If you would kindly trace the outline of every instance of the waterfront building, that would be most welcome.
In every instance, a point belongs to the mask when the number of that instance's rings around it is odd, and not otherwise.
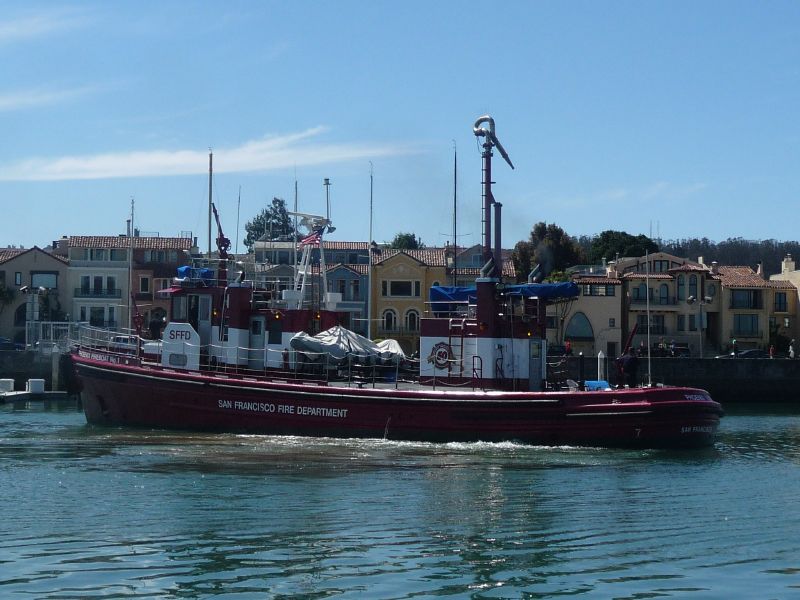
[[[761,271],[745,266],[719,266],[715,261],[708,265],[701,256],[696,262],[659,251],[649,256],[620,258],[601,268],[583,269],[573,275],[573,281],[582,288],[579,298],[568,305],[557,305],[548,309],[548,342],[559,347],[568,340],[575,351],[594,356],[601,351],[612,357],[621,352],[630,336],[633,348],[651,348],[655,355],[669,355],[674,350],[694,356],[711,356],[730,350],[734,338],[739,349],[753,348],[768,349],[771,344],[782,350],[797,333],[796,317],[798,309],[797,290],[784,275],[766,281]]]
[[[6,288],[0,299],[0,337],[7,338],[18,344],[26,344],[26,330],[30,323],[45,321],[64,321],[69,319],[71,294],[67,282],[68,262],[65,258],[53,255],[36,246],[30,249],[16,248],[0,249],[0,288]]]
[[[800,288],[800,270],[796,270],[796,263],[791,255],[786,255],[781,262],[781,273],[769,277],[771,281],[780,280],[787,281],[793,286],[794,290],[785,290],[786,300],[784,304],[784,296],[777,291],[774,298],[775,306],[774,323],[770,323],[770,328],[775,328],[780,346],[785,340],[800,339],[800,327],[798,327],[797,316],[800,312],[800,296],[798,292]],[[780,347],[781,352],[786,348]]]
[[[54,243],[54,252],[66,254],[69,260],[68,283],[71,293],[71,314],[74,321],[87,322],[94,326],[118,330],[131,326],[135,303],[146,325],[153,319],[165,317],[169,306],[169,299],[161,296],[156,292],[169,287],[178,267],[188,264],[194,245],[191,237],[172,237],[140,236],[136,234],[132,236],[71,236]]]
[[[766,280],[760,264],[755,271],[747,266],[719,266],[719,279],[724,293],[720,345],[726,351],[732,351],[732,341],[736,339],[737,349],[758,348],[766,350],[773,344],[779,351],[786,351],[790,340],[796,335],[797,288],[785,277]]]

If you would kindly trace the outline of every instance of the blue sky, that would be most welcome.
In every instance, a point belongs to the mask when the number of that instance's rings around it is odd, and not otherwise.
[[[428,246],[445,244],[452,232],[453,148],[458,150],[459,244],[480,243],[480,153],[471,127],[478,116],[489,113],[517,170],[495,161],[495,196],[504,206],[504,247],[526,238],[534,222],[554,222],[575,236],[615,229],[672,239],[690,237],[796,240],[800,187],[800,2],[349,2],[168,2],[133,2],[5,2],[0,20],[0,245],[44,246],[63,235],[114,235],[123,232],[134,197],[136,226],[164,236],[191,230],[207,246],[208,148],[214,149],[214,195],[227,236],[242,249],[245,223],[277,195],[292,204],[297,179],[301,212],[325,213],[324,177],[329,177],[335,240],[368,239],[370,168],[374,175],[374,240],[387,242],[399,231],[416,233]]]

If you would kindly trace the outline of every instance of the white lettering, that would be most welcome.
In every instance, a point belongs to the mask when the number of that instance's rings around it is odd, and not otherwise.
[[[290,415],[298,415],[316,417],[339,418],[343,419],[347,417],[348,409],[288,405],[246,401],[235,401],[218,399],[218,407],[222,409],[229,409],[254,412],[275,413]]]

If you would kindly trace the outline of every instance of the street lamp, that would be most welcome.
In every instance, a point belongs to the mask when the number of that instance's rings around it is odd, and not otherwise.
[[[699,311],[699,315],[700,353],[700,358],[704,357],[703,356],[703,307],[707,304],[712,303],[712,297],[707,296],[698,301]],[[689,306],[693,304],[698,300],[693,296],[689,296],[686,301]]]

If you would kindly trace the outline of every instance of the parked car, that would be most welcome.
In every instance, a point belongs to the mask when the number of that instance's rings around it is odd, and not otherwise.
[[[715,358],[771,358],[768,352],[764,350],[758,349],[747,349],[745,350],[739,351],[735,356],[733,352],[726,354],[716,356]]]
[[[109,348],[114,351],[124,353],[133,354],[137,353],[138,343],[137,337],[133,335],[114,335],[109,345]]]

